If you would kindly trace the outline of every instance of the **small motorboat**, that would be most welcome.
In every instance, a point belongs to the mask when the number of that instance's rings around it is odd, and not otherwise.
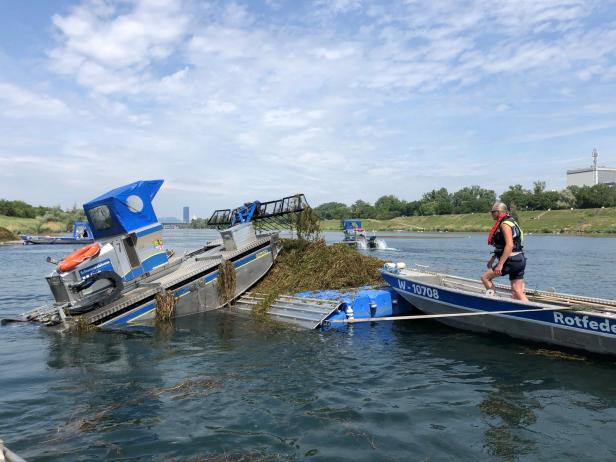
[[[386,264],[381,273],[383,278],[393,289],[414,306],[427,315],[434,315],[435,320],[453,327],[476,332],[501,334],[518,339],[599,354],[616,355],[616,300],[611,300],[543,291],[527,290],[528,302],[513,300],[509,286],[497,285],[495,291],[487,291],[480,281],[422,270],[406,269],[403,264]]]
[[[341,243],[352,246],[359,249],[376,249],[380,248],[379,243],[381,242],[375,234],[368,237],[362,225],[362,221],[359,219],[344,219],[340,221],[344,237]]]
[[[72,236],[41,236],[19,235],[24,244],[52,245],[65,244],[85,244],[94,242],[93,234],[88,222],[76,221],[73,225],[73,229]]]
[[[46,260],[57,267],[46,278],[55,300],[54,305],[38,308],[23,315],[25,319],[66,330],[77,323],[81,326],[114,327],[153,321],[164,304],[168,318],[213,310],[224,306],[246,291],[268,272],[277,257],[280,247],[276,226],[279,221],[289,221],[291,216],[302,212],[307,205],[304,195],[300,194],[268,202],[251,202],[234,209],[216,210],[208,222],[208,226],[220,230],[221,239],[205,243],[202,247],[179,256],[164,248],[163,227],[158,221],[151,202],[163,183],[163,179],[136,182],[110,191],[85,204],[84,210],[95,239],[93,243],[74,252],[60,261]],[[223,271],[230,277],[226,290],[222,288],[225,278]],[[256,232],[265,229],[269,232]]]

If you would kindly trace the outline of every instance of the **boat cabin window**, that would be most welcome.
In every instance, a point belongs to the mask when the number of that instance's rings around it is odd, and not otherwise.
[[[106,205],[102,205],[91,209],[87,212],[95,229],[99,231],[111,228],[113,224],[113,220],[109,209]]]

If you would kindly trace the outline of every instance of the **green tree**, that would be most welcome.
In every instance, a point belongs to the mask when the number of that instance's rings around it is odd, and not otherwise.
[[[418,211],[420,216],[424,216],[437,215],[438,205],[436,201],[422,200],[420,203]]]
[[[516,206],[518,210],[523,210],[528,208],[532,192],[523,188],[523,186],[519,184],[509,186],[509,190],[500,195],[500,200],[506,204],[511,208],[512,206]]]
[[[350,208],[352,216],[358,218],[376,218],[376,212],[375,208],[371,204],[360,199],[355,202]]]
[[[562,209],[576,208],[576,201],[575,197],[570,188],[562,190],[559,194],[559,198],[557,202],[557,208]]]
[[[435,214],[441,215],[452,213],[453,208],[452,199],[446,188],[439,188],[441,189],[431,191],[423,195],[421,202],[420,210],[422,211],[421,215],[427,215],[427,212],[433,209]]]
[[[350,208],[346,204],[338,202],[329,202],[320,205],[313,210],[319,218],[324,219],[341,219],[349,217],[351,214]]]
[[[402,211],[402,215],[407,216],[414,216],[421,215],[420,209],[421,205],[421,201],[411,201],[405,203],[405,207],[403,213]]]
[[[406,204],[404,201],[402,201],[393,195],[388,195],[380,197],[375,203],[374,207],[376,211],[376,217],[379,219],[389,219],[394,218],[400,216],[405,212]]]
[[[496,200],[496,193],[492,190],[484,189],[477,185],[463,188],[452,195],[453,214],[462,214],[476,212],[484,212],[489,209]]]

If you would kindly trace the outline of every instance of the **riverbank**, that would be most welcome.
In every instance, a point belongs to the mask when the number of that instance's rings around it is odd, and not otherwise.
[[[603,209],[586,209],[539,211],[524,211],[518,213],[521,224],[525,232],[539,233],[598,234],[616,234],[616,208],[605,208]],[[469,214],[400,217],[388,220],[362,219],[364,228],[369,231],[416,231],[437,232],[441,231],[454,232],[488,232],[493,223],[488,213],[482,214]],[[29,234],[62,232],[64,225],[59,222],[48,222],[43,224],[37,219],[18,218],[0,215],[0,227],[4,227],[14,233]],[[323,220],[320,227],[326,231],[340,230],[340,220]]]
[[[9,245],[20,244],[23,242],[19,239],[20,238],[6,228],[0,227],[0,245]]]
[[[0,227],[5,228],[16,234],[60,233],[65,231],[66,225],[60,222],[52,221],[42,223],[40,219],[34,218],[23,218],[0,215]]]
[[[616,234],[616,208],[606,208],[602,209],[586,209],[539,211],[524,211],[518,213],[520,223],[525,232],[540,233],[549,233],[590,234],[594,233],[605,234]],[[386,220],[362,219],[364,228],[369,231],[418,231],[437,232],[441,231],[454,232],[489,232],[493,222],[488,214],[476,214],[444,215],[403,217]],[[321,225],[323,230],[340,230],[340,220],[324,220]]]

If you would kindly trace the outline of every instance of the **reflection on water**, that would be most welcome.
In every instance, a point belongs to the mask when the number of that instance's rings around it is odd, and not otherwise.
[[[250,318],[221,311],[184,318],[162,327],[115,332],[96,332],[76,337],[51,334],[29,325],[0,328],[0,347],[4,353],[0,368],[0,436],[28,460],[193,460],[200,455],[206,460],[295,460],[299,459],[371,461],[412,460],[613,460],[616,454],[612,441],[616,423],[616,374],[612,360],[583,357],[555,357],[540,349],[505,340],[457,331],[432,322],[361,324],[342,331],[297,331],[275,325],[253,323]],[[466,239],[395,241],[396,260],[427,262],[438,269],[470,275],[486,256],[483,240]],[[6,272],[6,262],[23,261],[18,270],[26,280],[23,285],[13,283],[4,289],[2,313],[16,313],[46,297],[46,288],[37,279],[49,269],[22,248],[0,253],[0,272]],[[178,248],[191,248],[198,233],[177,231],[169,241]],[[563,275],[575,273],[571,260],[551,255],[550,264]],[[535,255],[561,245],[547,238],[540,246],[528,245]],[[536,263],[530,277],[548,285],[552,276],[539,274],[547,271]],[[592,254],[600,249],[573,239],[574,252]],[[567,282],[578,292],[590,292],[594,289],[579,278]],[[615,256],[611,240],[600,245],[607,256]],[[603,287],[605,297],[614,289]]]

